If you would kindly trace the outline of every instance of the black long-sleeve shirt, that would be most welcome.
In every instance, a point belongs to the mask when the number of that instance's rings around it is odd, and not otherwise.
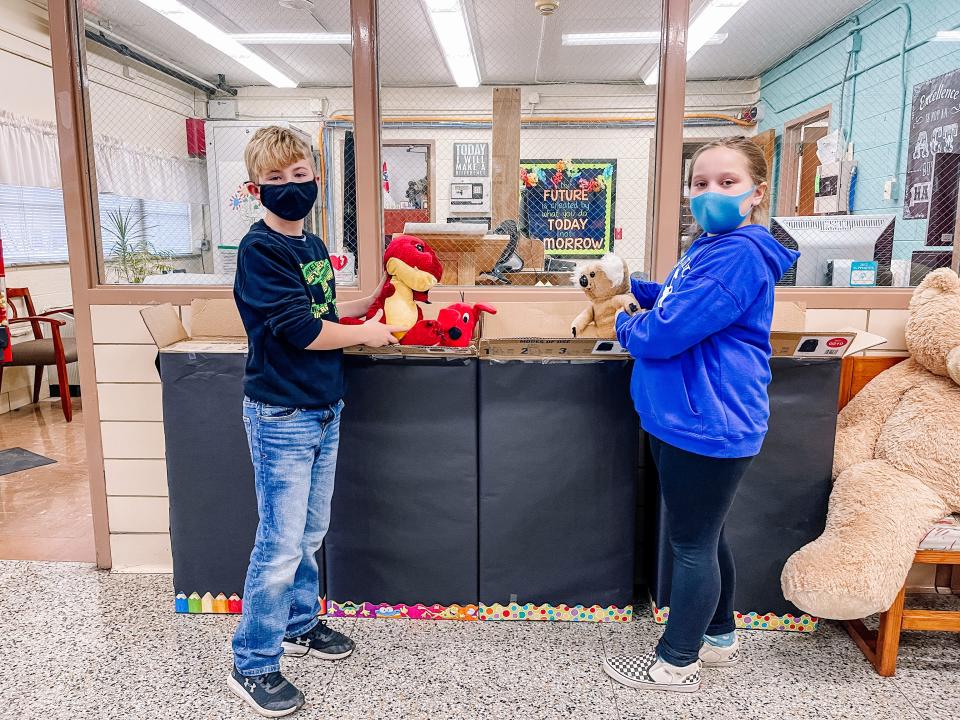
[[[234,295],[249,341],[244,387],[246,395],[252,399],[271,405],[293,408],[317,409],[337,403],[343,395],[342,350],[313,351],[305,349],[318,337],[324,322],[338,322],[334,273],[327,249],[319,237],[310,233],[298,238],[286,236],[269,228],[262,220],[252,225],[239,245]]]

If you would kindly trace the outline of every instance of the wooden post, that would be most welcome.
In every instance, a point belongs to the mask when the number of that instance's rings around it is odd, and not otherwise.
[[[492,156],[492,187],[491,191],[492,229],[506,219],[519,220],[520,114],[521,93],[518,87],[505,87],[493,89]]]
[[[687,0],[662,0],[662,19],[656,129],[656,141],[654,162],[655,186],[652,200],[654,235],[647,240],[650,256],[649,272],[651,279],[664,280],[679,259],[679,220],[682,197],[683,149],[686,61],[686,44],[690,4]]]

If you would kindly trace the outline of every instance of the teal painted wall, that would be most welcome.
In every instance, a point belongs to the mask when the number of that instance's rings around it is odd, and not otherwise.
[[[925,219],[903,221],[902,214],[912,91],[914,85],[960,67],[960,42],[926,42],[906,53],[906,95],[901,88],[899,55],[858,76],[855,81],[847,81],[842,106],[842,122],[849,142],[854,142],[854,156],[858,163],[858,177],[853,212],[858,214],[893,213],[897,214],[894,257],[908,258],[912,250],[923,247],[927,226]],[[831,105],[830,130],[835,130],[841,122],[841,82],[848,59],[846,36],[858,17],[861,27],[898,6],[891,0],[876,0],[868,3],[837,28],[797,52],[761,76],[760,104],[764,113],[758,130],[774,128],[780,137],[785,122],[826,105]],[[896,11],[861,31],[862,46],[856,60],[857,68],[863,69],[899,52],[905,25],[905,12]],[[934,36],[937,31],[957,28],[960,24],[960,4],[954,0],[912,0],[907,2],[912,18],[912,26],[907,44],[917,44]],[[895,200],[883,200],[883,185],[894,173],[898,153],[901,160]],[[902,134],[898,136],[901,110],[906,107]],[[774,177],[779,177],[779,155]]]

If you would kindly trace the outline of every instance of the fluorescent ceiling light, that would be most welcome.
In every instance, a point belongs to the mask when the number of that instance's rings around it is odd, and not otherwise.
[[[960,30],[941,30],[943,31],[938,31],[932,39],[933,41],[950,42],[960,42]]]
[[[262,44],[277,45],[351,45],[351,33],[288,33],[278,32],[276,33],[255,33],[233,34],[229,35],[230,38],[244,45]]]
[[[254,53],[198,14],[176,0],[138,0],[143,4],[162,15],[199,39],[208,44],[247,68],[274,86],[280,88],[290,88],[297,87],[297,82],[288,77],[282,72]]]
[[[444,55],[447,66],[458,87],[477,87],[480,83],[479,72],[465,15],[459,0],[423,0],[438,42]]]
[[[687,60],[693,57],[743,6],[747,4],[748,0],[711,0],[690,23],[687,35]],[[644,84],[651,85],[658,83],[659,68],[657,63],[644,79]]]
[[[638,32],[615,32],[562,34],[562,44],[567,46],[586,45],[626,45],[649,44],[659,44],[661,34],[657,31],[640,31]],[[706,44],[721,44],[726,38],[727,34],[714,34],[707,40]]]

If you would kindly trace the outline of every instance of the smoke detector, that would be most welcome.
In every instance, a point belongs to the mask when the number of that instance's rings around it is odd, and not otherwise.
[[[289,9],[312,11],[314,6],[313,0],[278,0],[278,3],[281,7]]]
[[[559,9],[559,0],[534,0],[534,4],[538,12],[543,16],[549,16]]]

